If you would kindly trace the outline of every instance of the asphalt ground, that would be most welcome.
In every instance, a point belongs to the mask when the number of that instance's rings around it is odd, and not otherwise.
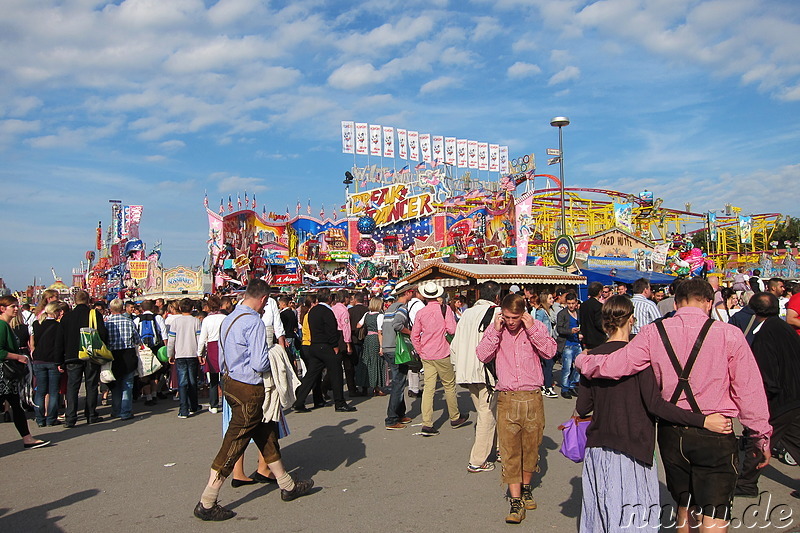
[[[545,399],[546,423],[534,496],[539,504],[518,527],[503,523],[508,509],[499,469],[485,473],[468,473],[466,468],[473,439],[475,414],[466,390],[459,389],[459,407],[470,416],[471,424],[456,430],[450,429],[441,387],[434,398],[440,435],[426,438],[415,434],[420,428],[420,399],[408,399],[413,423],[404,430],[388,431],[383,428],[388,397],[355,398],[356,413],[336,413],[331,406],[306,414],[287,412],[291,434],[281,440],[284,463],[294,475],[315,480],[313,494],[284,503],[275,484],[232,488],[227,481],[220,495],[220,503],[238,513],[236,517],[224,523],[203,523],[191,515],[208,477],[210,464],[221,442],[221,415],[204,412],[185,420],[177,418],[178,402],[170,399],[146,408],[141,400],[134,404],[135,419],[128,421],[110,420],[110,407],[100,407],[104,422],[67,429],[62,426],[38,428],[32,419],[28,422],[34,436],[53,441],[50,447],[25,451],[12,423],[0,424],[0,532],[61,532],[306,531],[481,532],[518,529],[528,531],[577,531],[581,501],[581,466],[560,455],[561,434],[557,427],[571,416],[575,400]],[[800,501],[788,494],[799,487],[798,469],[773,460],[760,481],[763,498],[735,500],[733,530],[800,531]],[[246,472],[255,471],[257,454],[252,445],[246,453]],[[663,505],[670,503],[661,472]]]

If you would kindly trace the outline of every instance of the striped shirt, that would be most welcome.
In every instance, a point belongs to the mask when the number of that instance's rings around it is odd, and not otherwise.
[[[652,301],[646,298],[641,294],[634,294],[631,301],[634,308],[634,313],[635,321],[630,332],[635,335],[638,334],[641,328],[651,323],[657,319],[662,317],[662,314],[659,310],[657,305]]]

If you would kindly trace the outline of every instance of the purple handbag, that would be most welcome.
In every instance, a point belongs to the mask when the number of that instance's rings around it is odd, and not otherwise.
[[[580,418],[574,415],[566,422],[558,427],[563,432],[563,442],[560,451],[564,456],[574,462],[578,463],[584,461],[586,446],[586,431],[591,422],[591,417],[585,418]]]

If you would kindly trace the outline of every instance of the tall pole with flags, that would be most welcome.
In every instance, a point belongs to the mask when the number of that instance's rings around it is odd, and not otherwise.
[[[565,193],[563,154],[563,142],[562,129],[570,124],[570,120],[566,117],[561,116],[553,118],[550,122],[551,126],[558,128],[559,134],[559,158],[560,172],[559,176],[560,182],[561,225],[561,233],[566,235]]]

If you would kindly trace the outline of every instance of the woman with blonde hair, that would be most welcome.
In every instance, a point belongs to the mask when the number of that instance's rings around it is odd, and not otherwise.
[[[377,396],[385,396],[386,394],[381,388],[381,382],[384,375],[384,364],[382,353],[383,299],[374,296],[369,302],[368,310],[357,324],[359,328],[364,327],[366,331],[360,363],[356,370],[356,378],[360,386],[364,387],[366,394],[372,392]]]
[[[59,322],[65,311],[63,302],[54,301],[47,304],[44,309],[46,317],[42,322],[35,322],[33,326],[37,341],[35,349],[32,356],[33,370],[36,380],[35,407],[35,418],[39,427],[58,425],[58,405],[59,383],[64,372],[65,354],[64,334],[62,326]]]
[[[534,306],[534,317],[545,325],[550,335],[556,340],[558,336],[555,330],[556,314],[555,310],[553,309],[554,297],[550,291],[544,290],[539,293],[537,297],[529,299],[537,302]],[[557,398],[558,396],[554,390],[555,382],[553,376],[553,371],[555,358],[551,358],[542,360],[544,383],[542,395],[548,398]]]

